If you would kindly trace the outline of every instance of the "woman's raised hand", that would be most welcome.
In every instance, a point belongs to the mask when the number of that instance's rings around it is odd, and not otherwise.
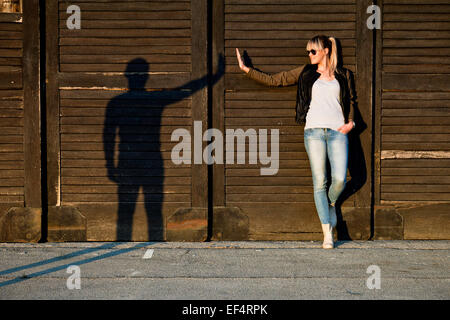
[[[242,70],[246,73],[247,73],[251,70],[246,66],[245,65],[243,61],[239,51],[237,47],[236,49],[236,55],[238,60],[239,66],[240,69]]]

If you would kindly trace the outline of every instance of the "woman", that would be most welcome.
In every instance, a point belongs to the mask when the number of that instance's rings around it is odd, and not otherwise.
[[[348,157],[348,139],[347,134],[356,126],[353,120],[354,108],[354,97],[351,85],[350,71],[337,66],[337,50],[335,38],[322,35],[317,35],[308,41],[306,49],[312,64],[306,64],[291,70],[270,75],[245,66],[237,48],[236,53],[240,68],[252,79],[269,86],[287,86],[297,84],[296,122],[300,124],[305,123],[304,136],[305,147],[310,163],[312,174],[314,190],[314,200],[324,235],[323,248],[330,249],[334,247],[333,238],[333,230],[337,222],[335,204],[345,185]],[[326,161],[327,157],[330,163],[332,183],[327,193],[327,182]]]

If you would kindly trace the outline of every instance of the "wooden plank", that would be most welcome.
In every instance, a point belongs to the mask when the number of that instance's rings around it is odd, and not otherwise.
[[[22,88],[22,70],[18,70],[16,71],[4,71],[0,72],[0,89],[9,89]],[[27,47],[24,48],[28,49]],[[25,63],[24,66],[26,66]]]
[[[189,99],[179,100],[179,101],[159,99],[121,99],[120,95],[117,102],[116,100],[113,107],[120,108],[126,108],[131,105],[136,108],[139,107],[150,107],[170,109],[171,108],[191,108],[191,102]],[[109,100],[78,99],[61,99],[60,102],[61,108],[70,107],[74,107],[81,108],[85,107],[89,108],[91,107],[106,108],[111,105]],[[184,78],[181,74],[179,78]]]
[[[450,124],[450,117],[414,117],[404,116],[402,117],[383,117],[382,121],[382,125],[414,125],[418,126],[435,125],[446,125]]]
[[[131,55],[148,55],[148,56],[157,54],[162,55],[162,54],[171,55],[187,55],[191,54],[191,45],[169,45],[165,46],[161,45],[150,45],[146,46],[142,45],[122,46],[118,46],[115,40],[108,45],[87,45],[84,43],[80,43],[80,45],[60,46],[60,55],[79,55],[82,51],[83,55]]]
[[[23,178],[23,170],[22,170],[15,168],[14,169],[8,170],[0,170],[0,179],[7,178]]]
[[[448,201],[450,194],[444,193],[434,193],[436,192],[428,193],[423,192],[421,193],[394,193],[382,193],[381,196],[382,200],[391,201],[413,201],[417,202],[440,201]]]
[[[288,109],[259,109],[261,108],[255,109],[226,109],[225,112],[225,118],[240,118],[244,117],[257,118],[269,118],[273,117],[275,118],[280,117],[284,117],[295,116],[295,111],[292,107]]]
[[[309,186],[227,186],[226,191],[227,195],[232,194],[297,194],[302,193],[309,194],[313,193],[313,189]]]
[[[416,133],[406,134],[383,134],[382,139],[383,143],[388,142],[395,142],[399,143],[404,142],[446,142],[450,141],[450,134],[431,134],[417,133],[417,130]]]
[[[203,130],[208,127],[208,82],[207,78],[208,72],[208,17],[208,5],[206,1],[198,0],[191,0],[192,32],[192,78],[196,79],[200,82],[197,91],[192,93],[192,114],[191,137],[194,137],[193,126],[194,128],[194,121],[201,121]],[[193,164],[192,169],[192,207],[208,208],[208,166],[202,162],[201,164]]]
[[[45,6],[46,14],[46,73],[46,109],[47,153],[47,198],[48,206],[56,206],[60,205],[60,142],[59,103],[58,76],[59,57],[58,38],[59,40],[58,29],[58,3],[54,1],[47,1]]]
[[[392,168],[386,168],[382,167],[381,174],[384,176],[418,176],[437,175],[450,176],[450,168],[419,168],[421,169],[415,168],[398,168],[400,167]]]
[[[160,159],[164,160],[167,159],[171,159],[171,152],[128,152],[122,151],[124,152],[120,152],[121,159],[128,160],[144,160],[150,161],[150,159]],[[105,159],[104,151],[61,151],[61,158],[64,159]],[[117,150],[114,154],[114,159],[118,159],[119,153]],[[189,157],[186,158],[189,159]]]
[[[160,134],[162,135],[154,134],[141,134],[137,131],[133,134],[120,134],[120,140],[122,143],[127,142],[168,142],[172,141],[170,134]],[[101,133],[95,134],[82,133],[78,134],[61,134],[61,142],[65,143],[70,142],[103,142],[105,138],[110,139],[116,135],[99,134]]]
[[[259,118],[255,119],[247,118],[227,118],[226,121],[226,125],[235,126],[253,125],[262,126],[293,126],[297,124],[294,118],[292,117],[280,117],[276,118]]]
[[[19,161],[0,161],[0,170],[20,169],[24,170],[24,166],[23,161],[17,162]]]
[[[410,30],[397,30],[395,31],[385,30],[382,36],[386,39],[391,38],[395,39],[399,38],[406,39],[410,38],[411,39],[421,39],[419,38],[428,39],[446,39],[450,38],[450,31],[444,30],[417,30],[412,33]]]
[[[191,33],[191,29],[127,29],[76,29],[72,30],[66,29],[60,29],[59,32],[60,37],[106,37],[110,38],[127,37],[125,36],[134,37],[190,37]],[[8,39],[15,39],[11,35]],[[1,32],[0,33],[0,38],[3,38]],[[122,12],[121,15],[125,15]]]
[[[139,117],[128,117],[124,118],[118,118],[115,122],[116,125],[150,125],[157,126],[162,125],[179,125],[181,126],[190,124],[190,119],[184,118],[178,118],[170,117],[172,118],[147,117],[143,118]],[[103,125],[105,120],[104,117],[86,117],[65,117],[61,118],[61,125],[72,125],[83,124],[88,125]]]
[[[406,6],[403,4],[385,4],[385,12],[388,13],[410,13],[408,12],[415,13],[439,13],[446,12],[450,13],[450,7],[447,1],[446,5],[439,5],[435,3],[423,1],[420,5],[412,5]]]
[[[438,13],[440,14],[434,13],[384,13],[383,21],[387,22],[390,21],[394,21],[398,22],[403,21],[413,21],[417,22],[428,21],[448,21],[448,14],[444,13]]]
[[[410,90],[450,90],[450,75],[445,74],[421,75],[408,74],[406,75],[399,75],[385,74],[383,78],[383,89]],[[416,66],[409,64],[406,66],[410,68],[411,73],[414,73]],[[429,61],[425,63],[433,63],[433,61]],[[417,63],[421,63],[418,60]],[[427,59],[430,57],[426,57]]]
[[[138,116],[145,117],[191,117],[191,110],[187,108],[150,108],[140,107],[136,108],[130,105],[128,108],[119,108],[115,107],[114,114],[115,117],[134,117]],[[105,114],[105,108],[81,108],[77,107],[73,108],[65,107],[61,107],[61,116],[67,117],[76,116],[101,116]]]
[[[186,28],[190,28],[190,20],[174,20],[170,19],[160,20],[97,20],[92,20],[82,19],[82,28],[91,29],[118,29],[122,28],[131,29],[131,28],[138,29],[154,29],[165,28],[169,29]],[[62,20],[59,25],[60,29],[67,28],[66,21]]]
[[[265,176],[259,176],[257,177],[229,177],[225,178],[227,186],[312,186],[312,177],[283,177],[273,176],[269,177]]]
[[[267,30],[262,31],[258,30],[253,30],[250,34],[248,31],[234,30],[225,30],[225,39],[254,39],[269,40],[275,38],[281,39],[302,38],[311,38],[316,35],[316,31],[303,30],[299,31],[283,31],[283,32]],[[355,38],[355,30],[323,30],[323,32],[329,33],[333,33],[335,37],[342,38]],[[252,17],[258,21],[260,16]],[[282,17],[286,15],[281,15]]]
[[[189,38],[177,37],[179,38],[160,38],[156,37],[134,38],[129,38],[125,37],[121,38],[111,38],[93,37],[88,38],[60,38],[59,43],[61,47],[70,46],[103,46],[107,45],[114,46],[119,49],[123,46],[148,46],[149,50],[150,50],[151,46],[188,46],[190,51],[191,39]],[[63,48],[66,50],[68,48]],[[148,53],[151,51],[146,51]]]
[[[18,90],[16,89],[14,90],[0,90],[0,100],[23,100],[23,91],[22,89]]]
[[[23,192],[23,188],[19,187],[0,187],[0,194],[3,195],[23,195],[24,191]]]
[[[315,5],[299,4],[285,4],[287,5],[271,4],[262,5],[260,4],[256,5],[248,4],[236,4],[234,5],[225,5],[225,14],[236,13],[242,14],[243,13],[251,13],[255,14],[260,13],[304,13],[308,12],[309,13],[340,13],[338,14],[347,13],[355,13],[355,4],[344,5],[340,4],[335,5],[331,4],[323,5],[319,4]]]
[[[167,168],[188,168],[191,166],[188,164],[177,164],[173,163],[171,159],[167,159],[158,161],[154,161],[144,159],[140,160],[121,160],[120,163],[121,168],[159,168],[163,170]],[[91,159],[62,159],[61,164],[61,168],[101,168],[116,167],[111,165],[105,165],[105,160]],[[0,167],[2,164],[0,161]]]
[[[21,13],[10,13],[8,13],[4,12],[0,13],[0,21],[2,24],[6,22],[22,22],[23,16],[23,14]]]
[[[23,152],[19,152],[15,153],[0,153],[0,161],[19,161],[23,162],[24,158],[24,156]]]
[[[114,173],[121,177],[140,177],[144,178],[151,177],[163,177],[163,179],[166,177],[189,177],[191,172],[191,168],[152,168],[139,169],[133,168],[115,168]],[[104,177],[108,175],[108,171],[107,168],[62,168],[61,170],[63,177]]]
[[[128,203],[134,204],[137,202],[143,202],[147,203],[152,202],[158,203],[181,202],[189,202],[191,198],[191,194],[151,194],[147,193],[143,198],[144,201],[137,201],[138,193],[132,194],[72,194],[68,194],[62,193],[62,201],[67,202],[119,202],[123,204]]]
[[[40,100],[40,76],[39,67],[40,61],[39,50],[40,46],[39,37],[39,0],[31,0],[23,2],[23,13],[24,17],[23,26],[24,30],[23,59],[24,124],[25,129],[23,138],[24,166],[24,200],[27,207],[39,208],[42,207],[41,190],[41,138],[40,129],[41,125]]]
[[[445,193],[449,198],[450,194],[450,185],[441,184],[437,185],[419,185],[411,184],[407,185],[389,184],[382,184],[382,192],[386,194],[389,193],[412,193],[410,194],[418,193]]]
[[[126,62],[121,64],[66,64],[61,64],[60,68],[61,72],[102,72],[100,73],[109,72],[124,72],[127,66]],[[152,64],[152,72],[188,72],[191,68],[190,64]]]
[[[279,162],[279,168],[295,169],[310,168],[310,165],[309,160],[305,159],[292,159],[288,160],[284,159],[283,160]],[[244,169],[247,168],[260,168],[262,164],[256,163],[258,164],[250,164],[247,162],[244,164],[225,164],[225,169],[234,168]]]
[[[315,22],[322,21],[326,22],[335,21],[343,21],[341,22],[355,21],[355,13],[339,13],[338,15],[330,13],[323,13],[319,15],[312,15],[309,13],[289,13],[281,14],[277,13],[269,14],[266,13],[257,15],[244,13],[241,14],[234,13],[230,14],[225,14],[225,22],[232,21],[264,21],[269,23],[278,22],[286,22],[290,21],[295,22],[299,21],[306,22]],[[304,38],[312,38],[315,34],[312,32],[306,32],[299,37]]]
[[[190,92],[176,91],[169,90],[165,91],[149,91],[128,90],[124,88],[122,89],[107,90],[101,89],[94,89],[90,90],[84,89],[60,90],[60,95],[61,99],[104,99],[111,100],[113,97],[119,100],[132,101],[141,99],[148,100],[149,96],[149,92],[151,92],[152,99],[173,100],[186,99],[190,99]],[[127,93],[127,95],[119,95],[122,93]],[[186,88],[190,88],[187,85]]]
[[[117,146],[120,149],[124,151],[134,152],[145,151],[156,151],[154,152],[163,151],[171,151],[179,142],[160,143],[128,142],[116,143],[112,142],[98,143],[90,143],[62,142],[61,145],[61,151],[100,151],[105,149],[103,148],[113,148]],[[185,147],[185,151],[190,152],[191,150]],[[0,147],[2,146],[0,143]]]
[[[450,159],[410,159],[406,160],[402,159],[397,159],[393,160],[382,160],[382,168],[450,168]]]
[[[219,57],[225,57],[225,39],[224,34],[226,26],[225,21],[225,7],[224,0],[218,0],[212,2],[212,14],[214,18],[212,21],[212,63],[213,70],[220,70],[221,74],[225,72],[225,67],[224,60]],[[212,126],[225,133],[224,108],[225,110],[225,86],[224,77],[221,77],[212,87],[212,113],[211,117],[212,121]],[[212,171],[212,207],[222,207],[226,205],[225,196],[225,166],[222,164],[213,164]]]
[[[191,185],[191,177],[167,177],[163,178],[159,177],[122,177],[120,179],[122,185],[129,185],[133,186],[140,185],[182,185],[187,187]],[[106,177],[66,177],[62,176],[61,179],[61,184],[64,185],[116,185],[116,182],[112,181]]]
[[[426,113],[422,108],[412,109],[403,108],[399,109],[385,109],[383,108],[382,112],[382,116],[384,117],[395,116],[402,116],[406,114],[409,116],[424,117],[432,116],[434,117],[438,116],[439,117],[449,117],[450,115],[450,108],[427,108]]]
[[[60,82],[62,88],[78,87],[77,88],[83,87],[90,88],[129,88],[132,83],[126,78],[125,74],[81,74],[61,73],[60,76],[61,81]],[[186,83],[190,78],[190,74],[186,72],[173,74],[149,74],[148,79],[145,84],[145,88],[160,89],[168,89],[180,86]],[[145,103],[148,104],[153,103],[146,98]],[[90,102],[95,103],[93,100],[87,100]],[[61,105],[65,101],[61,99]]]
[[[354,4],[354,0],[302,0],[302,4],[307,5],[312,5],[310,4],[319,5],[346,5]],[[247,0],[245,4],[252,5],[265,5],[272,4],[275,2],[272,0]],[[298,4],[298,0],[278,0],[276,3],[279,5],[283,5]],[[239,0],[225,0],[225,5],[241,5],[243,1]]]
[[[18,177],[20,178],[4,178],[0,179],[0,186],[3,187],[24,187],[24,178],[22,177]]]
[[[190,131],[190,126],[144,126],[121,126],[121,133],[126,134],[136,134],[138,131],[140,135],[151,134],[156,134],[160,132],[162,134],[168,133],[171,134],[175,129],[180,128]],[[104,133],[102,132],[110,133],[114,132],[115,128],[111,128],[97,125],[65,125],[61,127],[61,133],[71,133],[75,134],[80,133],[85,133],[89,134],[94,133]]]
[[[108,185],[108,186],[97,185],[89,186],[65,185],[62,190],[62,194],[108,194],[131,193],[136,193],[136,186],[121,187]],[[177,186],[167,185],[162,188],[159,186],[147,186],[138,191],[144,194],[150,193],[173,194],[190,194],[190,188],[186,188],[185,186]]]
[[[251,169],[227,168],[225,171],[227,177],[256,177],[261,176],[260,169]],[[298,169],[294,169],[280,168],[275,176],[280,177],[311,177],[311,172],[310,168]]]
[[[276,201],[289,203],[302,202],[313,202],[314,200],[312,194],[226,194],[226,202],[254,202],[258,203],[271,202],[278,202]]]
[[[0,126],[3,127],[7,126],[12,127],[23,127],[24,123],[24,118],[11,118],[1,117],[0,120]]]
[[[406,66],[398,65],[385,65],[383,69],[384,72],[389,73],[425,73],[423,74],[430,73],[450,73],[450,66],[438,64],[423,64],[419,65],[410,65]]]
[[[381,153],[381,159],[385,160],[386,159],[446,159],[450,158],[450,151],[412,151],[400,150],[383,150]]]
[[[286,22],[276,22],[269,24],[264,22],[242,21],[228,21],[225,27],[228,30],[309,30],[317,30],[315,31],[324,30],[354,30],[355,26],[355,22],[325,22],[321,23],[317,22],[304,23]]]
[[[448,176],[382,176],[381,181],[382,184],[437,184],[450,184],[450,177]]]
[[[87,2],[80,4],[80,8],[84,11],[103,11],[101,12],[110,11],[132,12],[135,11],[141,12],[154,11],[163,11],[186,10],[190,9],[190,2],[172,2],[174,3],[155,2],[151,1],[147,2],[134,2],[130,1],[126,2],[119,2],[109,1],[108,3],[94,2]],[[65,12],[69,4],[59,2],[59,10]]]
[[[121,19],[128,20],[149,20],[172,19],[178,19],[183,20],[191,18],[191,13],[188,11],[173,11],[163,12],[165,11],[157,12],[143,12],[139,11],[129,12],[105,12],[101,14],[97,12],[92,11],[83,12],[83,19],[90,20],[117,20]],[[61,12],[59,15],[59,19],[64,20],[68,19],[68,14],[65,12]]]
[[[450,142],[437,142],[409,143],[403,142],[405,143],[395,143],[391,142],[389,143],[385,142],[387,143],[382,143],[382,146],[383,150],[408,150],[412,151],[416,150],[418,151],[439,150],[450,150]]]

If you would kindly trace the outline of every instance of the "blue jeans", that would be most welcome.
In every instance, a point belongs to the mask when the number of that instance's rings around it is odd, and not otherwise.
[[[304,130],[304,142],[310,163],[314,189],[314,199],[319,218],[322,224],[326,224],[330,223],[329,204],[334,205],[345,186],[346,180],[347,165],[348,159],[348,136],[340,132],[326,128],[313,128]],[[328,156],[330,164],[332,181],[327,194],[327,173],[326,160]]]

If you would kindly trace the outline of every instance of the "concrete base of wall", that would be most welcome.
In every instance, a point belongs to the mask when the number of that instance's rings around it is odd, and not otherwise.
[[[167,218],[165,232],[165,241],[190,241],[195,242],[204,241],[207,239],[208,229],[208,208],[180,208]]]
[[[438,204],[412,204],[408,205],[402,204],[386,206],[375,206],[375,223],[374,240],[445,240],[450,239],[450,230],[448,227],[450,220],[450,203],[440,203]]]
[[[87,241],[87,221],[78,208],[71,206],[56,206],[48,208],[48,231],[47,240],[50,242],[79,241]]]
[[[41,224],[42,208],[16,207],[10,208],[0,216],[0,242],[38,242],[41,238],[41,230],[42,226]]]

